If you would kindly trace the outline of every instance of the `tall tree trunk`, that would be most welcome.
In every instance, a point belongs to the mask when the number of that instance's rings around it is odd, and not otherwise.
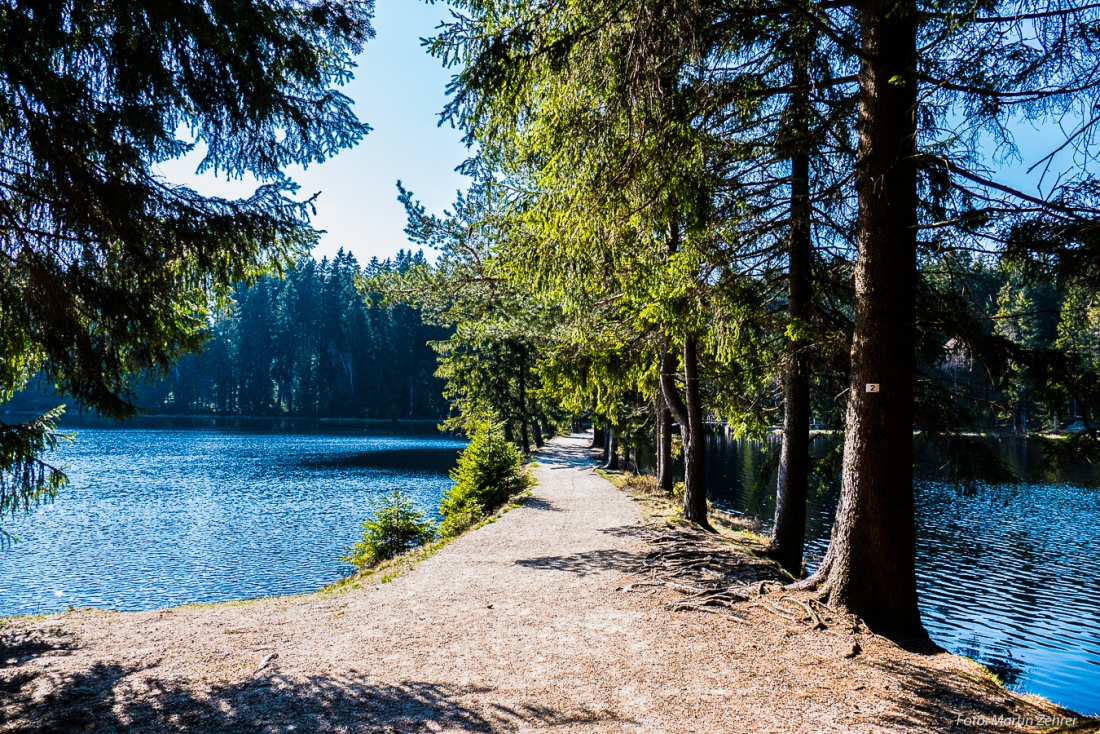
[[[859,152],[856,174],[859,213],[857,223],[858,257],[855,272],[855,329],[853,339],[841,495],[829,550],[822,565],[824,588],[831,602],[861,617],[872,630],[900,642],[928,644],[917,606],[913,480],[913,417],[914,411],[916,263],[915,68],[917,8],[914,0],[866,0],[861,8],[863,59],[860,74]]]
[[[536,447],[539,448],[543,447],[544,441],[542,430],[540,422],[536,420],[532,422],[532,426],[534,442]]]
[[[710,528],[707,516],[707,495],[705,471],[705,430],[698,372],[698,363],[695,338],[686,338],[683,347],[683,362],[685,385],[685,401],[687,423],[689,427],[688,436],[684,443],[685,459],[684,517],[688,520]]]
[[[778,473],[775,520],[769,554],[795,578],[802,576],[806,515],[806,503],[809,467],[809,374],[805,342],[793,337],[788,343],[784,376],[784,423]],[[810,159],[806,127],[809,121],[807,93],[797,93],[791,97],[790,116],[795,127],[794,153],[791,157],[791,192],[788,246],[789,274],[789,315],[791,320],[808,321],[811,307],[812,230],[809,171]],[[805,45],[795,52],[792,67],[792,87],[806,87],[809,82]],[[806,41],[804,36],[795,43]]]
[[[657,425],[657,486],[660,491],[672,493],[674,484],[672,466],[672,418],[671,413],[662,395],[659,395],[658,402]]]
[[[530,454],[531,450],[530,443],[529,427],[527,422],[524,420],[520,422],[520,429],[522,449],[525,455]]]
[[[680,426],[684,450],[684,518],[707,529],[712,529],[707,518],[707,498],[705,474],[705,440],[695,337],[691,336],[684,340],[682,356],[685,386],[683,400],[676,389],[671,367],[674,362],[670,349],[670,340],[666,337],[661,372],[661,385],[665,400]],[[680,232],[678,223],[672,223],[669,228],[667,249],[670,256],[677,252],[680,244]]]
[[[666,337],[660,376],[662,394],[667,405],[680,426],[684,450],[684,518],[710,529],[707,517],[704,460],[705,441],[697,371],[697,358],[694,339],[686,339],[683,351],[685,390],[682,399],[675,383],[675,356],[671,349],[671,340]]]
[[[607,459],[604,468],[608,470],[619,470],[618,439],[617,434],[612,427],[608,433],[609,438],[608,445]]]
[[[525,359],[521,361],[521,368],[518,377],[519,408],[521,413],[520,422],[521,440],[523,453],[526,455],[530,454],[530,441],[528,423],[528,419],[527,398],[525,380],[526,372],[526,363]]]
[[[610,454],[610,449],[613,433],[613,428],[609,425],[604,431],[604,440],[602,448],[601,462],[606,464],[608,462]]]
[[[605,432],[601,426],[594,422],[593,425],[593,440],[592,438],[591,448],[604,448],[606,440]]]

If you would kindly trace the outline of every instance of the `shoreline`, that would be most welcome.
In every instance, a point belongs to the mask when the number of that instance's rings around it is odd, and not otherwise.
[[[1005,695],[1016,697],[1054,712],[1032,719],[1037,722],[1041,719],[1049,722],[1072,719],[1072,723],[1033,723],[1039,727],[1064,727],[1049,730],[1056,731],[1100,731],[1100,713],[1084,714],[1073,711],[1038,694],[1010,689],[990,667],[978,660],[943,648],[933,641],[937,651],[921,655],[956,659],[977,667],[981,673],[981,677],[993,683],[1003,691]],[[737,516],[710,507],[708,514],[711,524],[718,532],[723,542],[733,545],[737,552],[764,559],[775,567],[775,573],[790,578],[786,572],[764,555],[768,540],[767,536],[759,534],[759,521],[755,518]],[[639,501],[652,504],[655,508],[647,512],[650,517],[664,519],[666,526],[683,528],[691,526],[680,518],[680,508],[664,494],[654,491],[649,485],[654,483],[649,475],[635,475],[627,471],[596,469],[598,473],[618,489]],[[815,595],[807,592],[788,592],[790,596],[812,600]],[[986,717],[991,725],[1005,725],[1005,717]],[[845,623],[857,627],[863,623],[851,616]],[[894,643],[871,633],[876,638],[897,649],[902,649]],[[804,621],[810,622],[811,618],[807,616]]]
[[[69,421],[98,421],[108,425],[124,427],[133,422],[144,420],[198,420],[260,422],[292,422],[364,424],[384,426],[395,425],[428,425],[437,426],[447,418],[367,418],[333,417],[317,417],[286,415],[257,416],[245,415],[152,413],[148,414],[140,414],[124,420],[117,420],[101,416],[97,414],[71,413],[65,412],[59,420],[59,426]],[[38,413],[22,411],[10,411],[0,415],[21,418],[38,418]]]
[[[683,591],[650,581],[643,565],[668,542],[698,544],[667,500],[617,488],[594,472],[589,450],[566,438],[536,458],[539,482],[531,496],[463,536],[324,589],[303,594],[125,613],[80,611],[0,619],[0,686],[10,693],[0,704],[0,733],[65,728],[65,721],[94,720],[106,731],[213,731],[275,725],[317,731],[423,730],[432,721],[448,732],[560,727],[568,730],[694,732],[711,729],[753,731],[927,731],[950,727],[963,732],[1050,731],[1036,720],[1074,714],[1033,696],[1010,693],[979,663],[952,654],[923,655],[907,652],[861,629],[858,623],[809,604],[825,628],[814,627],[779,588],[708,610],[685,607]],[[767,587],[770,562],[753,555],[763,543],[740,518],[718,516],[727,532],[708,556]],[[671,579],[682,586],[694,586],[709,577],[703,572]],[[1100,731],[1100,722],[1079,717],[1072,731]]]

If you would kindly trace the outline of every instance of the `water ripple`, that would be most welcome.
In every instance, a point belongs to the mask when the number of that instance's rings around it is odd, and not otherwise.
[[[351,568],[337,559],[358,536],[358,523],[366,517],[366,500],[395,486],[405,489],[420,507],[432,513],[449,482],[446,474],[463,442],[435,436],[226,432],[219,430],[102,429],[78,429],[76,442],[58,452],[73,481],[56,502],[5,522],[4,527],[22,540],[0,553],[0,614],[38,613],[90,606],[123,610],[140,610],[196,602],[204,603],[312,591],[346,574]]]
[[[934,640],[945,648],[983,662],[1009,686],[1046,697],[1083,713],[1100,713],[1100,567],[1096,563],[1095,529],[1100,525],[1100,490],[1062,484],[1028,484],[986,487],[966,493],[940,482],[917,482],[918,581],[924,622]],[[715,505],[761,517],[767,530],[774,508],[774,473],[759,450],[746,442],[716,442],[708,447],[708,481]],[[815,568],[825,553],[837,498],[835,490],[811,499],[807,523],[807,566]]]

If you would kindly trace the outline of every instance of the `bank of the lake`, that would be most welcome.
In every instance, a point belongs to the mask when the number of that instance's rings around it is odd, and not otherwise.
[[[91,420],[69,423],[79,436],[63,455],[72,468],[73,483],[54,504],[3,522],[25,540],[0,552],[0,614],[55,612],[72,606],[147,611],[192,602],[209,603],[316,591],[352,570],[338,558],[355,539],[369,498],[394,486],[404,487],[428,513],[434,512],[461,442],[418,423],[175,417],[119,424]],[[983,662],[1013,690],[1039,694],[1078,711],[1100,712],[1100,570],[1096,566],[1092,529],[1100,524],[1100,492],[1047,478],[1015,485],[979,487],[969,491],[923,480],[918,483],[919,576],[923,617],[934,639],[948,650]],[[715,506],[769,520],[773,494],[771,458],[757,443],[725,441],[716,435],[708,442],[708,479]],[[836,501],[834,489],[813,496],[808,524],[811,565],[823,554]],[[1024,473],[1036,460],[1033,443],[1006,444],[1006,454]]]
[[[39,618],[4,619],[0,733],[75,729],[93,722],[101,732],[336,731],[508,731],[550,728],[565,731],[756,732],[922,732],[949,729],[959,732],[1051,731],[1034,723],[1042,718],[1074,716],[1043,701],[1015,695],[998,685],[982,667],[953,655],[918,655],[837,623],[827,631],[786,621],[749,602],[734,610],[748,622],[670,609],[667,590],[624,592],[653,546],[643,541],[654,520],[644,520],[642,506],[593,473],[583,438],[560,440],[538,460],[534,493],[521,507],[459,539],[389,583],[346,587],[340,592],[134,613],[77,611]],[[1096,729],[1078,718],[1076,732]]]
[[[1038,694],[1076,710],[1100,714],[1100,575],[1094,529],[1100,525],[1100,488],[1067,481],[1076,477],[1041,472],[1039,446],[1033,441],[1004,437],[990,446],[1023,479],[1020,483],[952,485],[937,478],[935,471],[942,463],[929,456],[919,468],[916,486],[917,566],[922,618],[934,641],[950,651],[981,661],[1012,689]],[[707,441],[707,470],[712,502],[720,508],[760,518],[767,532],[774,512],[776,445],[730,440],[715,432]],[[835,482],[810,493],[807,526],[807,564],[814,569],[826,551],[838,496]],[[815,443],[814,454],[824,458],[835,444],[823,437]]]

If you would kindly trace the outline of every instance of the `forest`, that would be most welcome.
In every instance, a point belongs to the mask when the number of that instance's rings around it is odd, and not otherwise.
[[[710,531],[703,449],[713,421],[726,422],[738,437],[782,433],[771,553],[802,589],[858,616],[876,633],[918,646],[929,642],[918,611],[913,492],[914,439],[939,444],[954,478],[1008,479],[980,438],[989,431],[1062,433],[1045,444],[1051,464],[1100,460],[1100,179],[1096,177],[1099,6],[1070,0],[796,2],[504,3],[461,0],[425,47],[454,73],[441,121],[462,130],[471,153],[462,170],[473,182],[446,213],[431,213],[399,182],[411,245],[437,254],[358,270],[350,260],[317,263],[304,258],[319,238],[283,167],[323,160],[369,132],[330,85],[342,84],[372,29],[367,5],[323,3],[306,15],[290,4],[278,18],[244,14],[265,32],[221,38],[220,26],[199,18],[204,64],[181,76],[173,24],[158,34],[106,33],[87,15],[105,75],[69,79],[84,64],[67,35],[44,38],[43,58],[75,59],[49,71],[63,80],[52,86],[22,73],[38,61],[0,61],[42,106],[3,108],[5,155],[20,163],[0,174],[8,198],[0,287],[1,400],[38,378],[84,407],[121,420],[141,411],[134,376],[168,375],[146,398],[171,410],[402,417],[441,413],[430,389],[441,383],[452,428],[496,422],[525,450],[570,417],[591,420],[606,436],[610,461],[643,433],[656,439],[658,487],[672,493],[682,478],[682,518]],[[0,426],[0,510],[24,508],[63,485],[64,475],[40,459],[58,440],[53,411],[26,423]],[[842,435],[839,502],[827,557],[807,578],[803,558],[811,430],[824,425]],[[202,167],[265,181],[251,199],[229,202],[164,184],[151,165],[191,149],[175,135],[184,120],[209,147]],[[55,126],[54,110],[116,112]],[[682,452],[683,477],[673,476],[673,453]],[[151,98],[175,100],[166,106],[129,104]]]
[[[444,119],[460,126],[477,153],[464,167],[475,182],[447,213],[432,214],[402,187],[411,242],[440,250],[436,263],[382,278],[376,289],[456,329],[441,351],[441,375],[463,416],[493,416],[511,424],[514,437],[553,411],[589,416],[606,436],[610,465],[643,434],[656,439],[658,487],[674,490],[672,453],[683,451],[683,518],[709,529],[704,447],[714,421],[726,422],[737,436],[760,438],[777,427],[781,434],[775,522],[769,553],[796,578],[802,578],[807,489],[818,467],[807,454],[812,429],[831,428],[844,437],[829,473],[841,486],[829,553],[814,573],[793,585],[857,614],[879,633],[920,646],[927,640],[917,607],[913,489],[914,441],[936,444],[953,479],[997,482],[1013,479],[981,439],[990,432],[1059,433],[1043,445],[1051,466],[1100,458],[1095,410],[1100,404],[1100,239],[1100,180],[1096,179],[1097,6],[1074,3],[871,3],[673,3],[554,5],[466,2],[427,44],[432,53],[456,70]],[[1005,172],[1025,168],[1026,187]]]
[[[227,306],[212,318],[201,352],[184,356],[163,375],[152,374],[135,381],[132,400],[147,414],[215,415],[387,419],[441,419],[447,412],[431,343],[447,336],[447,330],[424,323],[415,309],[405,305],[380,306],[376,295],[360,295],[358,281],[426,265],[422,253],[401,251],[393,258],[360,265],[351,253],[341,250],[332,260],[304,257],[291,265],[284,277],[266,276],[249,286],[237,285]],[[28,412],[53,408],[60,398],[32,387],[5,404],[6,411]]]

